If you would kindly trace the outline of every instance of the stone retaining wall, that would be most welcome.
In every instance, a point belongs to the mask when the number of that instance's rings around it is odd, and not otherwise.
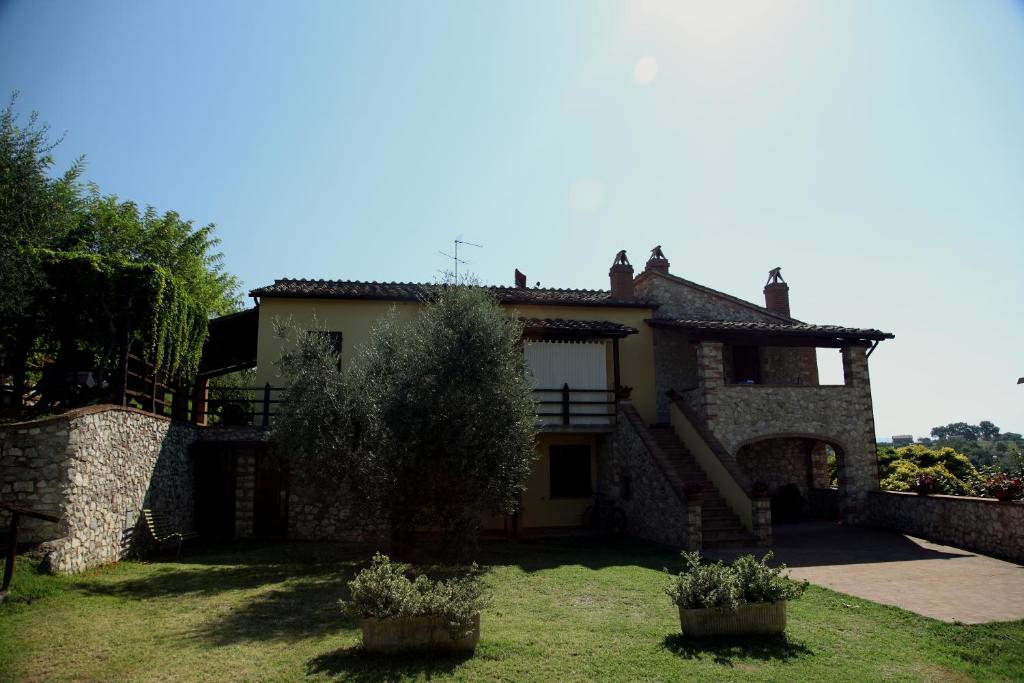
[[[625,511],[629,536],[679,548],[688,548],[695,544],[699,549],[701,538],[688,538],[688,510],[681,482],[675,487],[670,479],[676,476],[668,467],[659,465],[658,458],[665,458],[653,440],[644,438],[645,425],[633,406],[627,402],[621,402],[616,430],[612,435],[612,446],[610,450],[613,491],[609,492],[615,497],[615,503]],[[699,505],[695,512],[699,515]]]
[[[18,541],[45,543],[51,570],[62,573],[72,573],[121,559],[133,548],[132,536],[144,507],[167,514],[173,527],[192,528],[192,471],[188,451],[197,434],[195,427],[133,409],[114,406],[97,406],[34,422],[20,423],[0,428],[0,498],[61,517],[57,524],[24,519]],[[0,510],[0,524],[6,525],[10,517]]]
[[[940,495],[921,496],[913,493],[878,491],[868,495],[869,523],[876,526],[893,529],[940,543],[994,555],[1017,561],[1024,561],[1024,502],[1002,503],[994,499]]]

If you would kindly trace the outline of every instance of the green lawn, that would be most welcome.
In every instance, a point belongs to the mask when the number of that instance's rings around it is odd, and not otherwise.
[[[1024,622],[977,626],[949,625],[816,587],[791,606],[786,639],[692,642],[679,636],[677,614],[662,591],[662,567],[678,567],[676,555],[640,544],[616,545],[594,540],[484,545],[479,558],[493,592],[492,606],[483,614],[481,644],[473,658],[377,657],[361,652],[358,625],[336,607],[355,565],[369,553],[329,544],[245,545],[187,549],[179,561],[127,562],[70,579],[36,576],[27,562],[20,563],[10,602],[0,606],[0,679],[24,681],[83,680],[268,680],[327,679],[386,680],[441,678],[558,681],[606,679],[808,681],[837,680],[1024,680]]]

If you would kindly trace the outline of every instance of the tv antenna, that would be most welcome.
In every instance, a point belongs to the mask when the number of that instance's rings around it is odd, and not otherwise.
[[[455,283],[458,284],[458,267],[460,263],[465,264],[469,262],[459,259],[458,254],[460,245],[464,245],[482,248],[482,245],[458,239],[454,239],[454,255],[441,251],[437,252],[444,256],[453,260],[454,264]]]

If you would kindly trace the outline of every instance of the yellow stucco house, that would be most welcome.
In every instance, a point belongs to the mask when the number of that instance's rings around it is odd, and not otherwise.
[[[677,546],[770,542],[772,502],[778,515],[843,514],[855,520],[867,492],[878,486],[866,359],[878,341],[893,336],[879,331],[807,324],[790,317],[788,287],[776,268],[764,290],[764,307],[671,275],[667,259],[658,247],[637,277],[623,250],[611,264],[608,290],[531,288],[517,270],[514,286],[488,288],[501,305],[524,322],[523,350],[538,404],[538,457],[514,518],[482,520],[484,529],[519,534],[548,533],[586,527],[586,511],[599,495],[606,510],[615,509],[631,535]],[[369,532],[343,499],[330,506],[310,501],[288,486],[287,476],[261,466],[262,426],[270,421],[281,380],[274,367],[283,343],[274,331],[275,319],[328,330],[341,353],[341,372],[345,371],[360,346],[369,342],[373,324],[394,309],[402,319],[412,317],[437,284],[281,279],[252,291],[257,308],[211,323],[210,361],[203,366],[203,378],[241,367],[253,367],[264,394],[256,399],[250,426],[212,428],[197,450],[197,481],[206,476],[207,485],[197,487],[197,511],[219,507],[213,497],[231,490],[234,500],[233,528],[235,535],[286,535],[296,538],[365,538]],[[820,387],[814,348],[839,348],[844,360],[845,384]],[[240,354],[218,350],[218,337],[254,337]],[[840,472],[838,487],[830,486],[825,460],[829,451],[837,454]]]

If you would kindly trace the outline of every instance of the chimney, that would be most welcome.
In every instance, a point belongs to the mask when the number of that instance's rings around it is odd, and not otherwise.
[[[627,259],[625,250],[621,250],[617,254],[609,272],[611,295],[612,299],[623,300],[630,300],[634,297],[633,268]]]
[[[781,267],[776,267],[769,272],[769,278],[764,288],[765,306],[768,310],[788,316],[790,316],[789,289],[781,275]]]
[[[669,269],[670,263],[664,254],[660,245],[658,245],[651,250],[651,254],[645,266],[645,272],[651,271],[665,274],[669,274]]]
[[[527,278],[525,274],[521,272],[517,269],[515,269],[514,279],[516,288],[527,288]]]

